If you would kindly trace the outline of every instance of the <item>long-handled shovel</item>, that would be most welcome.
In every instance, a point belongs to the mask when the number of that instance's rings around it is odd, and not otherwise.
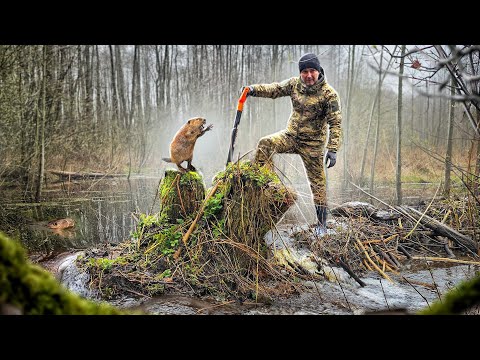
[[[235,142],[237,134],[237,129],[240,122],[241,115],[243,110],[243,108],[249,89],[248,87],[245,87],[238,101],[237,110],[235,118],[234,125],[232,129],[230,145],[227,162],[227,166],[232,160],[234,149]]]

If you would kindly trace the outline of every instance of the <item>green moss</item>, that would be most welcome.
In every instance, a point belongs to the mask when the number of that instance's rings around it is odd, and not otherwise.
[[[225,235],[225,219],[222,219],[212,224],[212,233],[214,237],[215,238],[219,238]]]
[[[477,304],[480,303],[480,275],[477,275],[476,277],[467,281],[464,281],[444,295],[441,302],[439,300],[429,307],[417,313],[423,315],[444,315],[459,314]]]
[[[172,276],[172,273],[170,269],[167,269],[165,270],[161,273],[156,276],[155,279],[160,280],[165,279],[163,278],[168,278]]]
[[[87,267],[92,267],[102,271],[110,270],[114,265],[118,265],[122,266],[128,264],[128,260],[124,257],[120,256],[118,257],[113,259],[103,258],[90,258],[87,263]]]
[[[196,172],[192,171],[189,171],[182,175],[180,179],[180,184],[187,184],[191,182],[199,182],[203,184],[203,180],[201,176]]]
[[[238,163],[229,163],[226,169],[216,174],[214,178],[214,183],[218,180],[223,180],[232,179],[234,175],[240,173],[243,178],[248,179],[253,181],[255,185],[262,187],[271,182],[276,183],[281,183],[276,173],[265,166],[257,166],[259,164],[253,163],[249,160]]]
[[[211,197],[208,200],[205,204],[205,206],[203,216],[205,219],[209,219],[214,216],[218,216],[221,212],[223,208],[223,200],[225,196],[225,192],[222,192],[220,189],[216,194]]]
[[[150,297],[151,296],[157,296],[163,294],[165,291],[165,285],[157,283],[153,283],[146,286],[146,289]]]
[[[197,172],[190,172],[182,173],[172,170],[167,170],[164,177],[161,182],[159,191],[161,208],[159,216],[174,224],[177,223],[177,219],[185,219],[189,217],[195,216],[201,205],[205,196],[205,186],[202,178]]]
[[[182,237],[182,233],[179,229],[179,225],[174,225],[164,228],[153,235],[153,242],[146,251],[147,253],[155,249],[164,255],[169,255],[174,253],[178,247],[179,244]]]
[[[27,260],[25,252],[19,243],[10,239],[0,232],[0,302],[13,305],[21,309],[24,314],[120,314],[125,313],[108,304],[94,302],[83,298],[65,288],[49,273],[37,265],[32,264]]]
[[[144,213],[140,214],[139,220],[138,227],[151,227],[152,225],[156,225],[159,223],[159,219],[157,215],[157,214],[152,215],[142,214]]]

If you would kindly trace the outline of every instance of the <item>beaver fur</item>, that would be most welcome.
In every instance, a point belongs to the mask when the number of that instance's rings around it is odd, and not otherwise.
[[[176,133],[170,145],[170,158],[162,158],[162,160],[171,163],[175,163],[181,172],[192,171],[196,171],[196,168],[192,164],[193,153],[196,142],[196,140],[206,132],[213,128],[213,124],[211,124],[205,128],[206,119],[201,117],[195,117],[189,119]],[[180,165],[185,161],[188,162],[187,169]]]
[[[47,225],[48,227],[52,229],[63,229],[70,228],[75,226],[75,222],[73,219],[69,218],[63,218],[65,219],[61,219],[50,221]]]

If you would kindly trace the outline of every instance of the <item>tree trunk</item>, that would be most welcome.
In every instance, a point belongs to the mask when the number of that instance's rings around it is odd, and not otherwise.
[[[136,94],[137,78],[136,74],[138,51],[138,47],[136,44],[134,47],[134,53],[132,69],[132,84],[131,93],[130,104],[129,119],[128,124],[130,125],[126,128],[130,129],[133,124],[136,107]],[[137,121],[134,122],[137,123]]]
[[[113,165],[114,153],[115,153],[116,131],[118,127],[121,127],[120,114],[119,115],[118,100],[117,90],[116,75],[115,62],[113,50],[111,45],[109,45],[110,62],[111,78],[112,100],[112,119],[110,119],[110,124],[111,128],[110,133],[111,142],[110,147],[110,167],[114,166]]]
[[[96,129],[96,123],[93,114],[93,86],[91,66],[92,60],[91,61],[90,45],[86,45],[84,52],[85,52],[85,61],[83,65],[84,67],[85,80],[86,92],[85,90],[86,95],[84,104],[85,108],[85,113],[87,123],[93,124],[93,128]]]
[[[476,177],[474,181],[473,182],[473,192],[477,198],[480,194],[480,110],[476,109],[477,125],[477,131],[475,135],[476,142],[477,146],[476,160],[475,173]]]
[[[165,48],[163,64],[163,78],[165,79],[165,83],[163,88],[164,92],[164,101],[165,109],[169,114],[171,111],[170,90],[171,70],[169,50],[169,45],[166,45]]]
[[[84,71],[83,72],[84,65],[82,61],[83,58],[82,53],[82,47],[80,44],[77,49],[77,79],[74,90],[76,93],[76,101],[77,117],[80,121],[80,125],[84,123],[84,114],[82,106],[84,101],[85,84]]]
[[[127,108],[127,104],[125,94],[125,85],[123,71],[122,59],[121,54],[121,50],[119,45],[116,45],[115,48],[116,67],[117,73],[117,83],[120,100],[120,116],[122,127],[126,128],[130,125],[128,123]]]
[[[349,145],[348,141],[349,137],[349,123],[350,109],[351,103],[354,74],[355,46],[354,44],[350,54],[350,48],[349,51],[349,57],[348,76],[347,99],[346,113],[343,122],[342,127],[344,128],[343,143],[343,177],[342,190],[345,191],[349,185],[348,181],[350,177],[348,174],[348,151]]]
[[[423,125],[424,123],[421,136],[422,140],[426,140],[427,138],[427,134],[429,134],[428,128],[429,126],[429,122],[430,102],[429,84],[429,80],[427,79],[425,84],[426,88],[426,112],[423,122],[422,120]]]
[[[171,224],[176,224],[178,219],[184,220],[188,217],[196,214],[200,208],[205,197],[205,187],[202,179],[198,174],[193,172],[181,173],[175,170],[166,170],[164,177],[160,184],[160,217],[165,216]]]
[[[413,86],[412,85],[411,92],[411,109],[410,128],[410,137],[409,146],[412,147],[412,141],[414,138],[414,96],[415,90]]]
[[[436,232],[438,235],[447,237],[453,241],[458,245],[477,257],[478,257],[478,247],[477,243],[467,236],[462,234],[455,230],[438,221],[423,213],[411,207],[407,206],[401,206],[396,208],[402,212],[410,215],[416,219],[420,224]]]
[[[373,120],[373,116],[375,111],[375,107],[379,98],[381,91],[381,87],[385,78],[387,71],[392,63],[394,57],[391,57],[386,67],[386,70],[382,76],[380,81],[377,84],[377,89],[376,93],[370,112],[366,138],[362,154],[361,167],[359,179],[359,182],[362,187],[365,183],[364,175],[366,160],[367,151],[371,132],[371,127]]]
[[[101,90],[100,61],[98,45],[95,45],[95,50],[96,68],[95,66],[96,88],[95,90],[96,94],[96,120],[97,124],[100,124],[101,129],[103,129],[107,128],[104,126],[103,109],[101,97]]]
[[[41,113],[39,135],[40,136],[39,143],[39,148],[38,169],[35,196],[35,201],[40,203],[40,199],[42,188],[44,175],[45,149],[45,133],[46,111],[46,87],[47,77],[46,73],[47,69],[47,45],[43,45],[43,68],[42,91],[42,102]]]
[[[371,169],[370,178],[370,183],[369,188],[370,194],[374,194],[374,185],[375,167],[376,163],[377,151],[379,139],[380,122],[381,96],[381,71],[379,72],[378,89],[377,114],[377,121],[375,135],[375,139]],[[383,58],[383,52],[382,50],[380,60],[380,69],[382,68]]]
[[[450,96],[452,97],[449,102],[449,116],[448,127],[447,144],[447,148],[445,160],[445,165],[444,188],[444,197],[450,197],[451,177],[450,179],[451,173],[451,169],[452,165],[451,161],[452,157],[453,139],[453,129],[455,104],[453,98],[455,94],[455,82],[452,77],[450,84],[451,86]]]
[[[397,117],[397,153],[396,176],[396,201],[397,205],[402,205],[402,189],[401,176],[402,160],[401,156],[402,136],[402,125],[403,97],[403,87],[404,59],[406,45],[402,45],[401,50],[401,57],[399,73],[398,88],[398,94]]]

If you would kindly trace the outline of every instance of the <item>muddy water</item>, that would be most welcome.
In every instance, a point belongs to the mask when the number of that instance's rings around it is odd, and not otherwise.
[[[31,203],[25,200],[31,195],[20,190],[11,190],[0,187],[0,230],[11,236],[19,239],[27,249],[33,252],[42,252],[49,253],[75,249],[84,249],[97,244],[110,243],[118,243],[128,238],[135,225],[134,214],[156,212],[159,206],[156,191],[162,172],[148,177],[132,177],[129,182],[125,179],[107,179],[49,183],[44,190],[41,203]],[[304,184],[294,186],[299,194],[299,200],[285,215],[281,222],[301,225],[314,223],[315,219],[314,209],[309,187]],[[74,218],[76,225],[73,229],[55,230],[49,229],[46,225],[49,221],[66,217]],[[351,194],[344,200],[339,189],[335,188],[330,197],[333,205],[338,205],[344,201],[353,199]],[[406,198],[417,191],[417,187],[406,187],[404,194]],[[427,185],[433,190],[435,184],[422,185],[423,191]],[[389,202],[388,194],[379,197]]]
[[[153,206],[153,212],[158,211],[158,200],[154,203],[159,177],[133,178],[129,181],[122,179],[94,181],[62,182],[48,185],[43,194],[42,203],[30,203],[23,200],[25,193],[0,190],[0,229],[12,237],[20,239],[23,245],[31,252],[51,253],[74,249],[84,249],[97,244],[110,243],[118,243],[128,238],[135,225],[134,213],[148,213]],[[46,225],[49,221],[67,217],[75,219],[75,227],[71,229],[57,230],[49,229]]]

